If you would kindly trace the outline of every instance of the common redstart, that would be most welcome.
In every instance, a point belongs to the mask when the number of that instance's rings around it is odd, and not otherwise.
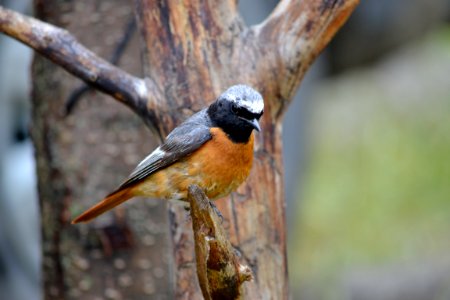
[[[194,114],[170,133],[163,144],[157,148],[141,162],[137,166],[125,182],[100,202],[89,209],[73,220],[72,223],[87,222],[127,200],[135,196],[140,196],[187,201],[188,186],[195,184],[202,188],[208,198],[214,200],[225,196],[237,188],[248,176],[252,165],[254,137],[253,130],[261,131],[258,121],[263,114],[264,104],[262,96],[255,90],[245,85],[236,85],[231,87],[222,94],[208,107]]]

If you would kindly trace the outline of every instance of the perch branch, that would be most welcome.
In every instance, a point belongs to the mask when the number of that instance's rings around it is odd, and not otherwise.
[[[151,109],[155,108],[156,102],[154,95],[156,91],[152,81],[148,79],[145,80],[131,75],[99,57],[83,46],[70,34],[67,31],[47,23],[40,21],[34,18],[25,16],[0,6],[0,31],[27,45],[50,60],[64,68],[65,70],[86,82],[89,85],[113,97],[128,106],[144,119],[145,123],[152,128],[154,124]]]
[[[360,0],[283,0],[276,7],[267,19],[262,23],[252,28],[257,36],[261,45],[272,47],[274,48],[270,49],[278,55],[271,56],[278,60],[271,63],[275,66],[279,78],[284,79],[276,81],[282,82],[281,91],[282,98],[287,100],[291,99],[305,73],[316,57],[321,52],[338,30],[345,22],[356,7]],[[283,65],[283,69],[278,68]]]
[[[197,274],[202,292],[205,299],[240,299],[242,287],[243,283],[252,279],[252,274],[248,266],[240,264],[235,250],[229,241],[221,224],[221,219],[211,206],[209,200],[203,192],[198,186],[193,185],[189,187],[189,192],[188,196],[190,204],[191,213],[194,235],[197,266]]]

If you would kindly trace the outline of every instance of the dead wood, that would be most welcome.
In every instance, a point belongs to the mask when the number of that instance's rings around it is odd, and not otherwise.
[[[247,84],[259,90],[265,99],[265,112],[262,122],[262,132],[256,139],[254,167],[246,183],[224,201],[219,201],[218,206],[223,213],[231,244],[239,247],[242,262],[253,270],[255,280],[244,285],[243,295],[249,299],[288,299],[288,289],[286,251],[285,206],[283,191],[283,171],[281,134],[282,130],[281,119],[307,69],[355,8],[359,0],[282,0],[270,16],[259,25],[247,27],[238,15],[236,0],[217,1],[211,0],[174,1],[135,0],[135,11],[142,40],[145,79],[134,77],[101,59],[78,43],[68,32],[32,18],[23,16],[0,7],[0,31],[18,39],[88,83],[132,108],[145,122],[163,136],[188,116],[210,103],[214,98],[231,85],[239,83]],[[179,299],[197,299],[201,291],[195,281],[192,232],[185,225],[185,212],[173,207],[170,212],[171,226],[170,234],[173,246],[172,267],[175,295]]]

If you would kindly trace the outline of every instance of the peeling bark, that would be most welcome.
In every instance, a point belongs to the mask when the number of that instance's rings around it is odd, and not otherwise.
[[[255,163],[249,178],[235,193],[216,203],[224,216],[224,226],[230,234],[230,241],[242,254],[241,260],[253,270],[254,281],[244,284],[243,296],[250,299],[288,299],[288,292],[283,175],[281,133],[281,119],[307,69],[357,5],[358,0],[282,0],[266,20],[260,24],[249,28],[244,25],[236,9],[236,1],[174,1],[135,0],[135,11],[142,40],[145,79],[140,79],[106,63],[80,45],[64,31],[54,29],[43,23],[0,8],[0,30],[19,39],[77,76],[129,106],[162,136],[166,134],[189,115],[210,103],[214,98],[231,85],[239,83],[247,84],[259,90],[265,99],[265,113],[261,122],[262,132],[257,138],[255,146]],[[172,206],[170,210],[172,251],[171,271],[174,293],[177,299],[196,299],[201,294],[199,286],[195,281],[194,244],[191,230],[185,223],[185,211]],[[61,177],[57,173],[47,182],[40,180],[41,190],[51,185],[61,188],[48,193],[49,199],[42,198],[46,193],[40,193],[44,209],[58,194],[58,205],[42,212],[55,216],[75,205],[64,197],[67,178],[75,176],[79,170],[71,175],[61,167]],[[34,134],[36,144],[46,130],[53,132],[54,123],[39,127]],[[38,153],[38,159],[43,165],[51,163],[44,146]],[[52,239],[57,247],[60,237],[52,235],[43,239]],[[48,227],[62,225],[66,218],[61,218],[59,224],[52,224]],[[67,270],[61,266],[61,278]],[[45,107],[45,103],[40,102],[37,109]],[[96,141],[102,144],[103,136]]]
[[[201,290],[205,299],[242,299],[242,285],[245,281],[249,281],[253,278],[252,273],[249,267],[240,263],[239,258],[236,251],[228,240],[225,230],[222,225],[222,220],[213,207],[209,200],[203,192],[198,186],[190,186],[188,195],[194,235],[197,273]]]

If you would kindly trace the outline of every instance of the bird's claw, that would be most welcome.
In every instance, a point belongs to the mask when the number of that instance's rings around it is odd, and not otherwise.
[[[215,204],[213,203],[215,202],[209,201],[209,203],[214,212],[215,212],[220,219],[221,223],[223,223],[223,220],[224,218],[222,214]]]

